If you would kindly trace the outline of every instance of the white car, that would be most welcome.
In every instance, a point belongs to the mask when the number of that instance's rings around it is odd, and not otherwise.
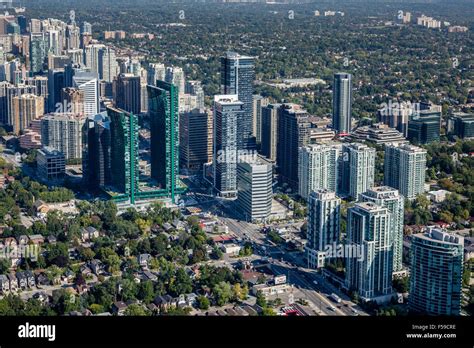
[[[313,282],[313,284],[318,285],[318,283],[315,279]]]

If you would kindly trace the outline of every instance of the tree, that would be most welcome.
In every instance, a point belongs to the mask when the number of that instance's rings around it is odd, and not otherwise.
[[[86,284],[86,281],[81,273],[77,273],[76,278],[75,276],[74,284],[78,286],[82,286]]]
[[[447,223],[452,223],[453,221],[453,214],[451,212],[447,211],[442,211],[441,213],[440,211],[439,217],[441,220]]]
[[[189,293],[192,292],[192,280],[183,268],[178,268],[176,272],[175,278],[173,282],[171,283],[169,288],[170,292],[177,296],[183,294]]]
[[[273,242],[276,244],[280,244],[284,242],[284,240],[276,231],[272,230],[268,233],[268,238]]]
[[[54,282],[54,280],[59,278],[62,275],[63,271],[62,269],[55,265],[53,265],[49,267],[46,269],[45,273],[47,277],[50,282]]]
[[[397,292],[401,293],[405,293],[409,291],[409,277],[395,277],[393,281],[393,286],[396,290]]]
[[[49,245],[49,249],[47,253],[47,257],[46,260],[49,265],[53,265],[52,264],[56,265],[60,267],[65,267],[68,265],[69,261],[69,255],[68,248],[67,244],[58,242],[58,243],[51,245]]]
[[[197,302],[198,308],[202,309],[200,310],[205,310],[209,309],[210,305],[210,302],[208,298],[202,295],[197,297]]]
[[[95,256],[95,252],[90,248],[85,248],[81,247],[78,251],[79,251],[79,255],[81,259],[82,260],[87,262],[93,260]]]
[[[10,267],[10,262],[6,259],[2,259],[4,258],[0,259],[0,274],[6,274],[8,271]]]
[[[166,312],[162,313],[163,315],[170,316],[186,316],[190,314],[191,308],[187,307],[184,308],[180,307],[170,307]]]
[[[144,234],[148,233],[150,231],[151,223],[150,221],[140,218],[136,219],[135,221],[141,233]]]
[[[243,257],[252,255],[253,251],[251,244],[247,242],[244,246],[239,252],[239,256]]]
[[[470,282],[471,276],[471,270],[470,272],[471,266],[471,261],[470,261],[466,263],[466,267],[464,267],[463,273],[462,277],[463,285],[464,286],[468,287]]]
[[[213,249],[213,258],[218,260],[222,259],[223,255],[223,253],[221,249],[219,247],[215,246]]]
[[[151,239],[150,245],[151,249],[151,254],[154,256],[159,256],[163,255],[166,251],[169,242],[167,238],[164,234],[161,234],[155,238]]]
[[[229,282],[220,282],[214,287],[213,292],[216,302],[218,306],[222,306],[230,301],[232,297],[232,290],[231,286]]]
[[[248,295],[248,289],[247,285],[245,285],[242,287],[240,283],[235,283],[232,287],[233,296],[232,297],[233,300],[237,301],[246,299]]]
[[[123,301],[134,300],[136,299],[138,293],[138,289],[137,285],[134,280],[127,278],[125,278],[120,280],[118,286],[121,297]]]
[[[104,262],[107,267],[109,272],[113,274],[114,273],[118,272],[120,268],[121,259],[120,258],[117,254],[112,254],[107,257]]]
[[[154,290],[153,283],[150,281],[144,281],[146,282],[141,282],[139,285],[138,294],[137,298],[148,304],[149,303],[154,300]]]
[[[266,307],[262,309],[262,315],[265,316],[276,316],[276,314],[274,310],[270,308]]]
[[[127,316],[148,316],[149,314],[149,312],[144,309],[143,306],[136,304],[132,304],[126,308],[124,314]]]
[[[101,305],[94,303],[89,306],[89,310],[94,314],[97,314],[105,312],[104,307]]]
[[[260,290],[257,292],[256,299],[257,297],[256,304],[263,308],[266,308],[267,306],[267,302],[263,294]]]

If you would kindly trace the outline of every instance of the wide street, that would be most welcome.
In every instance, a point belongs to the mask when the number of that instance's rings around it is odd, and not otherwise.
[[[216,200],[212,205],[206,204],[209,211],[217,215],[219,219],[228,226],[230,232],[243,241],[249,242],[253,245],[254,253],[260,255],[267,260],[270,265],[271,270],[276,274],[286,274],[288,283],[296,286],[299,291],[306,296],[307,300],[312,302],[321,315],[336,316],[344,316],[355,315],[354,310],[359,315],[367,315],[360,307],[351,302],[349,298],[338,289],[317,273],[317,271],[304,268],[306,266],[301,251],[288,251],[281,246],[275,244],[267,239],[264,233],[260,232],[260,226],[241,220],[236,215],[233,206],[236,202],[221,200],[218,204]],[[341,302],[337,303],[328,297],[333,293],[335,293],[341,298]]]

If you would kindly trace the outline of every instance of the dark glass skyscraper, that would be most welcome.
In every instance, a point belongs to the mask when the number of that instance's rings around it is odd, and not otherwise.
[[[240,55],[234,52],[227,52],[221,59],[221,94],[226,95],[237,95],[239,101],[243,102],[243,111],[237,121],[238,125],[237,142],[237,146],[239,150],[244,149],[256,149],[256,139],[252,136],[253,124],[253,82],[255,77],[254,64],[254,58]]]
[[[151,132],[151,175],[159,188],[168,192],[170,198],[174,201],[175,197],[179,170],[179,135],[178,94],[174,85],[163,81],[157,81],[156,86],[148,86],[149,115]]]
[[[470,138],[474,137],[474,113],[467,113],[457,112],[450,116],[449,117],[447,123],[447,131],[448,135],[452,136],[456,136],[462,139],[466,138]]]
[[[129,112],[133,113],[137,115],[141,113],[141,90],[140,77],[132,74],[119,74],[115,82],[115,101],[117,107]]]
[[[180,144],[180,167],[190,172],[201,172],[204,164],[210,162],[212,157],[212,115],[210,115],[205,111],[201,111],[198,109],[194,109],[194,110],[180,114],[179,128]]]
[[[277,157],[278,130],[278,110],[281,104],[270,104],[262,108],[262,115],[261,138],[261,154],[273,161],[275,161]]]
[[[408,134],[407,136],[409,140],[417,144],[424,144],[429,143],[435,141],[439,141],[440,137],[441,119],[441,112],[437,111],[426,110],[422,110],[418,115],[409,120],[408,125]]]
[[[107,115],[107,111],[103,113],[88,117],[85,122],[82,129],[83,145],[83,180],[86,187],[91,190],[96,191],[110,185],[112,176],[111,169],[111,126],[109,117]]]
[[[278,135],[276,159],[278,172],[282,183],[287,183],[295,192],[298,188],[298,180],[299,158],[298,152],[299,148],[308,144],[310,140],[310,130],[312,126],[307,112],[298,105],[294,104],[282,104],[278,110]]]
[[[56,112],[59,106],[58,103],[62,103],[61,96],[61,91],[64,87],[64,69],[59,69],[55,70],[48,70],[48,89],[49,93],[48,100],[48,106],[49,112]]]
[[[351,74],[343,73],[337,73],[334,75],[333,88],[333,128],[339,133],[349,133],[351,130],[351,119],[352,89],[352,78]]]

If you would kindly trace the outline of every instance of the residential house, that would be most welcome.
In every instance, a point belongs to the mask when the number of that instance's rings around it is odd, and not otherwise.
[[[89,267],[96,276],[97,274],[97,276],[103,273],[104,273],[104,268],[105,268],[103,264],[100,260],[94,259],[89,263]]]
[[[26,235],[20,235],[17,239],[18,246],[19,245],[27,245],[29,240],[28,236]]]
[[[169,295],[167,294],[163,296],[158,296],[154,299],[153,303],[162,310],[166,310],[171,307],[173,303],[173,298]]]
[[[198,296],[194,293],[189,293],[191,294],[187,294],[186,297],[187,305],[191,307],[194,307],[196,305],[197,299]]]
[[[36,213],[37,217],[41,218],[45,218],[50,209],[49,205],[45,203],[45,202],[41,200],[36,200],[33,206],[33,207]]]
[[[28,288],[28,281],[27,277],[24,272],[17,272],[16,275],[17,280],[18,284],[18,287],[23,290]]]
[[[18,247],[18,243],[15,238],[11,237],[8,237],[3,239],[3,243],[5,247],[9,247],[11,251],[16,250]]]
[[[112,310],[113,314],[120,316],[122,316],[125,314],[125,310],[126,310],[128,306],[123,302],[121,301],[116,301],[118,302],[114,302],[112,306]]]
[[[253,308],[247,305],[243,305],[245,306],[242,306],[242,309],[246,311],[249,315],[250,316],[257,316],[258,314],[258,312]]]
[[[72,271],[68,269],[64,274],[62,278],[62,280],[69,284],[73,282],[75,278],[75,273]]]
[[[157,281],[158,277],[154,274],[149,271],[144,271],[143,273],[146,278],[145,280]]]
[[[167,222],[163,224],[163,228],[166,232],[170,232],[173,231],[174,228],[173,227],[170,223]]]
[[[174,307],[178,307],[179,299],[179,297],[174,297],[176,298],[172,298],[171,302],[171,306]]]
[[[9,280],[7,276],[2,274],[1,276],[0,274],[0,293],[4,294],[10,290],[10,284]]]
[[[152,256],[149,254],[139,254],[137,258],[138,264],[142,267],[148,268],[149,264],[150,260],[151,262]]]
[[[243,308],[239,306],[236,306],[233,308],[236,313],[240,316],[249,316],[249,313],[243,309]]]
[[[147,305],[147,309],[153,313],[155,313],[155,314],[159,312],[159,307],[154,304],[155,303],[151,303]]]
[[[92,272],[92,271],[86,264],[82,264],[84,265],[81,265],[80,270],[81,274],[84,276],[90,275]]]
[[[17,275],[11,274],[7,274],[7,277],[9,281],[10,287],[10,292],[16,292],[18,289],[18,280],[16,276]]]
[[[71,247],[69,248],[68,249],[68,254],[70,259],[73,260],[77,260],[79,255],[79,253],[76,247]]]
[[[186,306],[187,304],[187,302],[184,294],[183,294],[179,295],[179,296],[177,300],[177,306],[182,307]]]
[[[131,305],[140,305],[140,301],[136,299],[130,299],[128,300],[124,303],[128,306],[127,307]]]
[[[81,295],[87,292],[88,292],[89,288],[87,285],[88,284],[81,284],[77,285],[78,284],[74,285],[74,289],[75,289],[78,295]]]
[[[28,270],[24,272],[27,282],[27,286],[28,288],[32,288],[36,286],[35,276],[31,270]]]
[[[86,242],[99,237],[99,231],[95,228],[92,226],[88,226],[83,229],[81,233],[81,238],[83,242]]]
[[[50,285],[50,283],[51,283],[49,279],[46,275],[45,273],[41,273],[37,275],[36,281],[37,285],[41,286]]]
[[[31,242],[36,245],[40,245],[44,243],[45,240],[43,236],[39,234],[35,234],[37,235],[30,235],[29,237]]]
[[[185,223],[182,221],[178,219],[174,219],[171,225],[177,230],[180,230],[185,228]]]
[[[16,267],[20,264],[21,260],[20,256],[18,252],[18,246],[16,240],[12,238],[7,238],[3,240],[0,240],[0,251],[1,255],[6,255],[2,258],[5,260],[9,263],[9,267],[12,268],[12,267]],[[12,244],[12,240],[14,241]]]
[[[238,314],[234,309],[230,308],[226,308],[225,311],[229,316],[238,316]]]

